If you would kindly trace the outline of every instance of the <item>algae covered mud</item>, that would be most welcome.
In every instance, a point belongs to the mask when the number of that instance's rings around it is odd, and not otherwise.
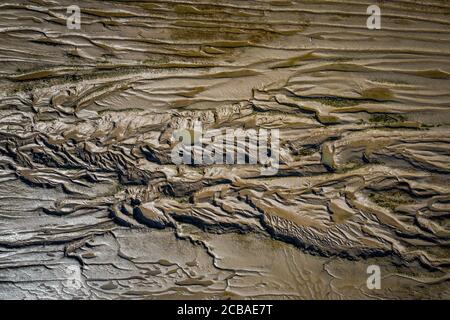
[[[354,1],[296,0],[242,0],[76,1],[81,13],[78,27],[69,28],[67,8],[75,4],[71,1],[41,0],[0,2],[0,299],[58,299],[265,298],[288,299],[373,299],[450,298],[450,2],[443,0]],[[264,176],[262,164],[175,164],[171,159],[174,132],[184,126],[190,131],[198,120],[206,130],[279,130],[278,171]],[[367,7],[380,6],[380,29],[369,29]]]

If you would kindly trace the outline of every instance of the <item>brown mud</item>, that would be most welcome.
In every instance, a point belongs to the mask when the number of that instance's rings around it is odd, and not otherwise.
[[[82,10],[80,31],[66,29],[66,8],[74,1],[26,0],[0,3],[0,298],[70,298],[99,299],[208,298],[345,299],[450,298],[450,3],[446,1],[381,1],[382,30],[368,30],[366,8],[375,1],[261,1],[192,1],[76,1]],[[280,129],[280,169],[275,176],[263,176],[259,165],[178,166],[170,162],[170,136],[181,124],[198,120],[208,128]],[[382,272],[382,289],[370,291],[366,285],[368,265],[379,265]],[[75,289],[68,279],[67,267],[81,278]]]

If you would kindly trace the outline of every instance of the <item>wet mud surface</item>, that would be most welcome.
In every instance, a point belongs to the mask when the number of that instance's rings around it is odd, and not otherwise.
[[[382,29],[369,31],[366,26],[368,1],[212,1],[76,1],[82,12],[80,31],[66,28],[66,9],[73,2],[48,0],[22,1],[13,0],[0,2],[0,298],[5,299],[146,299],[176,298],[374,299],[450,299],[450,3],[446,1],[385,1],[378,3],[382,11]],[[207,129],[280,129],[280,166],[276,175],[261,175],[261,165],[176,165],[171,162],[172,134],[177,128],[200,120]],[[381,270],[381,290],[370,290],[366,285],[368,265],[378,265]]]

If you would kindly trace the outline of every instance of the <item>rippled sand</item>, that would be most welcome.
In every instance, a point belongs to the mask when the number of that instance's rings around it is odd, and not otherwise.
[[[287,298],[304,299],[431,298],[450,299],[450,2],[442,0],[378,2],[382,11],[381,30],[366,29],[366,8],[377,1],[236,0],[218,1],[76,1],[82,10],[80,31],[66,29],[66,8],[73,2],[45,0],[1,2],[0,8],[0,298],[75,298],[92,299],[115,298]],[[276,175],[264,176],[260,165],[174,165],[170,159],[173,132],[185,123],[200,121],[208,128],[280,129],[280,169]],[[380,290],[369,290],[366,285],[368,265],[380,265],[382,280]],[[70,280],[73,273],[79,277],[75,286]]]

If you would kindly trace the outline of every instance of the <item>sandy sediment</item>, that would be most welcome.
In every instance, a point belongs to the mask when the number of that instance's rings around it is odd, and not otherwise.
[[[0,6],[0,298],[209,298],[450,298],[449,274],[450,158],[450,3],[438,0],[381,2],[382,29],[368,31],[366,8],[374,1],[79,1],[82,22],[80,30],[67,30],[65,18],[70,1],[10,1]],[[171,160],[174,132],[185,125],[192,129],[195,121],[201,121],[205,129],[279,129],[280,167],[274,175],[263,175],[261,165],[175,165]],[[382,290],[370,290],[366,287],[367,265],[380,265],[383,277]],[[78,282],[70,282],[74,274]]]

